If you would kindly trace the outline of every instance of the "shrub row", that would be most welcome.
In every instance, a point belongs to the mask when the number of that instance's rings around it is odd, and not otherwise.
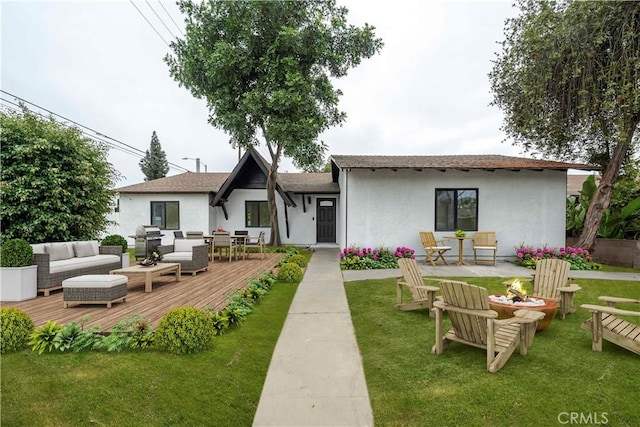
[[[340,265],[342,270],[388,269],[398,268],[398,264],[397,260],[400,258],[415,258],[415,251],[407,247],[397,247],[395,251],[381,246],[376,249],[370,248],[360,248],[356,246],[351,246],[340,251]]]
[[[515,264],[534,270],[536,262],[540,259],[559,259],[567,261],[571,264],[571,270],[595,270],[600,268],[600,264],[594,262],[587,249],[569,247],[556,249],[545,246],[537,248],[521,244],[516,250]]]
[[[0,352],[4,353],[23,349],[28,345],[40,354],[46,351],[75,351],[102,350],[110,352],[116,352],[126,348],[135,349],[152,347],[175,354],[184,354],[211,348],[214,336],[223,334],[231,325],[239,325],[252,310],[254,304],[269,292],[276,280],[275,276],[269,272],[258,278],[251,279],[246,289],[237,291],[228,298],[226,306],[222,310],[216,311],[207,306],[204,310],[193,307],[180,307],[167,312],[154,331],[149,320],[145,319],[139,314],[128,317],[117,323],[107,335],[100,333],[98,326],[88,329],[84,329],[84,321],[79,324],[75,322],[63,325],[50,321],[38,328],[34,328],[33,322],[25,312],[11,307],[0,308]]]
[[[281,259],[277,265],[279,268],[277,275],[277,279],[284,282],[293,283],[297,283],[301,281],[303,277],[303,270],[301,270],[307,266],[307,258],[303,255],[300,254],[297,248],[290,246],[286,246],[284,249],[285,256]]]

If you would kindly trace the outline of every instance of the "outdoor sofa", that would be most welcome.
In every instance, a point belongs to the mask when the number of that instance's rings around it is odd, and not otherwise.
[[[111,271],[122,267],[122,246],[100,246],[98,241],[92,240],[90,241],[58,242],[31,244],[34,254],[34,261],[37,266],[37,292],[43,292],[44,296],[48,296],[51,290],[62,289],[62,283],[65,279],[83,275],[107,274]]]
[[[181,263],[181,273],[190,273],[193,275],[200,271],[205,271],[208,269],[209,257],[209,246],[204,239],[175,239],[174,245],[162,245],[158,247],[158,251],[162,257],[161,262],[170,263]]]

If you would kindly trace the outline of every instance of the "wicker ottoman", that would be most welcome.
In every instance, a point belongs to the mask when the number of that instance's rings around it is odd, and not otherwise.
[[[121,275],[83,275],[64,280],[62,283],[63,291],[64,308],[68,307],[70,302],[81,304],[106,304],[109,309],[113,302],[125,302],[127,293],[127,276]]]

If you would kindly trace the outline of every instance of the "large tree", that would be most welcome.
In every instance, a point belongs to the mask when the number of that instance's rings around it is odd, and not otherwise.
[[[495,104],[505,112],[504,128],[508,136],[527,151],[536,151],[559,159],[587,161],[601,165],[603,169],[600,183],[587,212],[583,231],[577,244],[592,250],[603,213],[610,203],[612,187],[624,162],[630,158],[638,144],[638,126],[640,122],[640,1],[623,2],[519,0],[520,15],[507,21],[505,28],[505,39],[490,76]]]
[[[341,90],[334,88],[330,78],[343,76],[363,58],[371,57],[382,48],[382,41],[374,36],[374,28],[366,24],[361,28],[347,24],[347,8],[337,6],[333,0],[263,1],[209,1],[200,2],[182,1],[178,3],[186,22],[186,36],[171,43],[174,54],[165,56],[172,77],[197,97],[206,99],[210,114],[208,122],[231,135],[231,145],[246,148],[264,143],[270,155],[271,164],[267,178],[267,198],[270,211],[272,245],[281,245],[275,194],[278,167],[282,156],[290,157],[298,167],[305,169],[323,162],[326,145],[317,139],[322,131],[344,122],[346,115],[337,108]]]
[[[51,119],[42,119],[24,108],[20,113],[0,111],[0,136],[1,152],[0,189],[2,196],[0,207],[0,218],[3,238],[22,238],[30,242],[84,240],[98,237],[110,224],[107,216],[110,212],[115,193],[112,189],[118,174],[107,160],[107,147],[83,136],[79,129],[68,127]]]
[[[155,130],[154,130],[151,137],[150,148],[145,152],[145,156],[140,160],[139,165],[145,177],[145,181],[148,181],[160,178],[166,177],[169,170],[169,167],[165,152],[163,151]]]

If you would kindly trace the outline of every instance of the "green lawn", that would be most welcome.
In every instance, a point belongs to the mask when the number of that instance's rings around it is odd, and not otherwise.
[[[73,426],[90,425],[113,426],[251,426],[274,348],[298,285],[277,283],[240,326],[231,328],[225,335],[216,338],[215,348],[210,351],[183,356],[177,356],[150,350],[130,351],[115,354],[98,352],[37,354],[28,350],[17,353],[2,355],[1,396],[1,426]]]
[[[345,283],[358,343],[362,356],[376,426],[547,426],[568,424],[571,416],[584,420],[590,419],[592,424],[606,424],[614,426],[640,426],[640,356],[606,342],[602,354],[591,351],[591,334],[580,329],[580,323],[591,315],[581,308],[564,321],[557,317],[548,329],[538,333],[526,358],[516,352],[499,372],[491,374],[486,371],[486,351],[453,342],[443,355],[436,356],[431,353],[435,335],[435,321],[424,312],[401,312],[395,309],[395,280],[389,279]],[[583,290],[576,294],[576,304],[596,303],[599,294],[640,298],[640,282],[579,280]],[[486,287],[491,294],[504,291],[503,278],[453,278]]]

